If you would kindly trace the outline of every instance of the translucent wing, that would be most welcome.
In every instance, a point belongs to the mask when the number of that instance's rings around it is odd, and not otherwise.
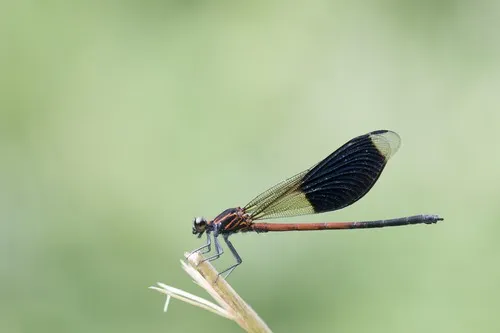
[[[253,219],[274,218],[324,212],[341,209],[355,202],[364,196],[376,182],[390,157],[397,151],[400,145],[400,138],[395,132],[384,130],[378,130],[352,139],[315,166],[276,185],[253,199],[245,208],[246,212],[250,213]]]
[[[251,214],[253,219],[256,219],[268,217],[280,217],[301,215],[314,213],[314,210],[311,204],[300,189],[300,186],[304,177],[310,170],[306,170],[276,185],[258,196],[245,206],[245,211]]]

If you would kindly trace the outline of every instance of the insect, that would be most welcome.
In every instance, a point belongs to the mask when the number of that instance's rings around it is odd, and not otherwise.
[[[263,219],[287,217],[327,212],[341,209],[352,204],[364,196],[377,181],[388,161],[397,151],[401,142],[398,133],[386,130],[378,130],[353,138],[316,165],[272,187],[249,202],[246,206],[226,209],[212,220],[208,221],[202,217],[194,218],[192,232],[200,238],[205,232],[207,237],[206,244],[190,253],[201,251],[206,254],[211,251],[212,237],[215,245],[215,254],[205,259],[211,261],[219,258],[224,251],[219,241],[220,234],[237,262],[223,271],[219,275],[226,273],[225,279],[243,261],[229,239],[232,234],[240,232],[266,232],[376,228],[417,224],[432,224],[444,220],[437,215],[420,215],[384,220],[353,222],[299,223],[273,223],[257,222]]]

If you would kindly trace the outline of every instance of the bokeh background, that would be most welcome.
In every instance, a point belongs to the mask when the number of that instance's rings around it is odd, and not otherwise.
[[[289,220],[296,221],[366,220],[429,213],[441,214],[446,220],[438,225],[363,231],[235,235],[232,239],[245,262],[230,278],[231,284],[277,332],[500,332],[500,157],[498,147],[500,124],[500,1],[323,1],[317,0],[298,3],[283,1],[232,2],[172,1],[15,1],[2,3],[0,71],[0,332],[239,332],[234,323],[175,300],[166,315],[162,311],[164,297],[146,288],[158,280],[208,298],[181,270],[179,262],[184,252],[202,245],[191,233],[192,219],[200,214],[210,218],[229,207],[242,205],[275,183],[313,165],[350,138],[377,129],[391,129],[401,134],[403,145],[371,192],[357,204],[338,212]],[[228,256],[217,264],[220,269],[233,261]]]

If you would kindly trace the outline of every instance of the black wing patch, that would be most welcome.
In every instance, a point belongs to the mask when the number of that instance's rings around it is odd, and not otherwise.
[[[304,177],[299,188],[305,195],[317,213],[341,209],[355,202],[364,196],[372,187],[378,179],[388,160],[397,150],[400,144],[400,138],[396,133],[388,131],[376,131],[355,138],[345,144],[309,171]]]

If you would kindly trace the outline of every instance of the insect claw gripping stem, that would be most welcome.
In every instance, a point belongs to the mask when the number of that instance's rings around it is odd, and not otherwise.
[[[241,258],[232,244],[229,240],[228,237],[229,239],[230,234],[224,234],[223,236],[224,240],[237,262],[224,270],[218,274],[216,279],[215,282],[217,282],[220,276],[227,272],[227,274],[222,278],[226,279],[234,270],[234,269],[242,263],[242,259]]]
[[[205,248],[207,248],[207,250],[199,253],[204,254],[210,252],[211,248],[211,240],[210,235],[207,231],[207,243],[204,245],[190,252],[186,259],[190,259],[188,258],[195,253],[200,251],[201,250]]]

